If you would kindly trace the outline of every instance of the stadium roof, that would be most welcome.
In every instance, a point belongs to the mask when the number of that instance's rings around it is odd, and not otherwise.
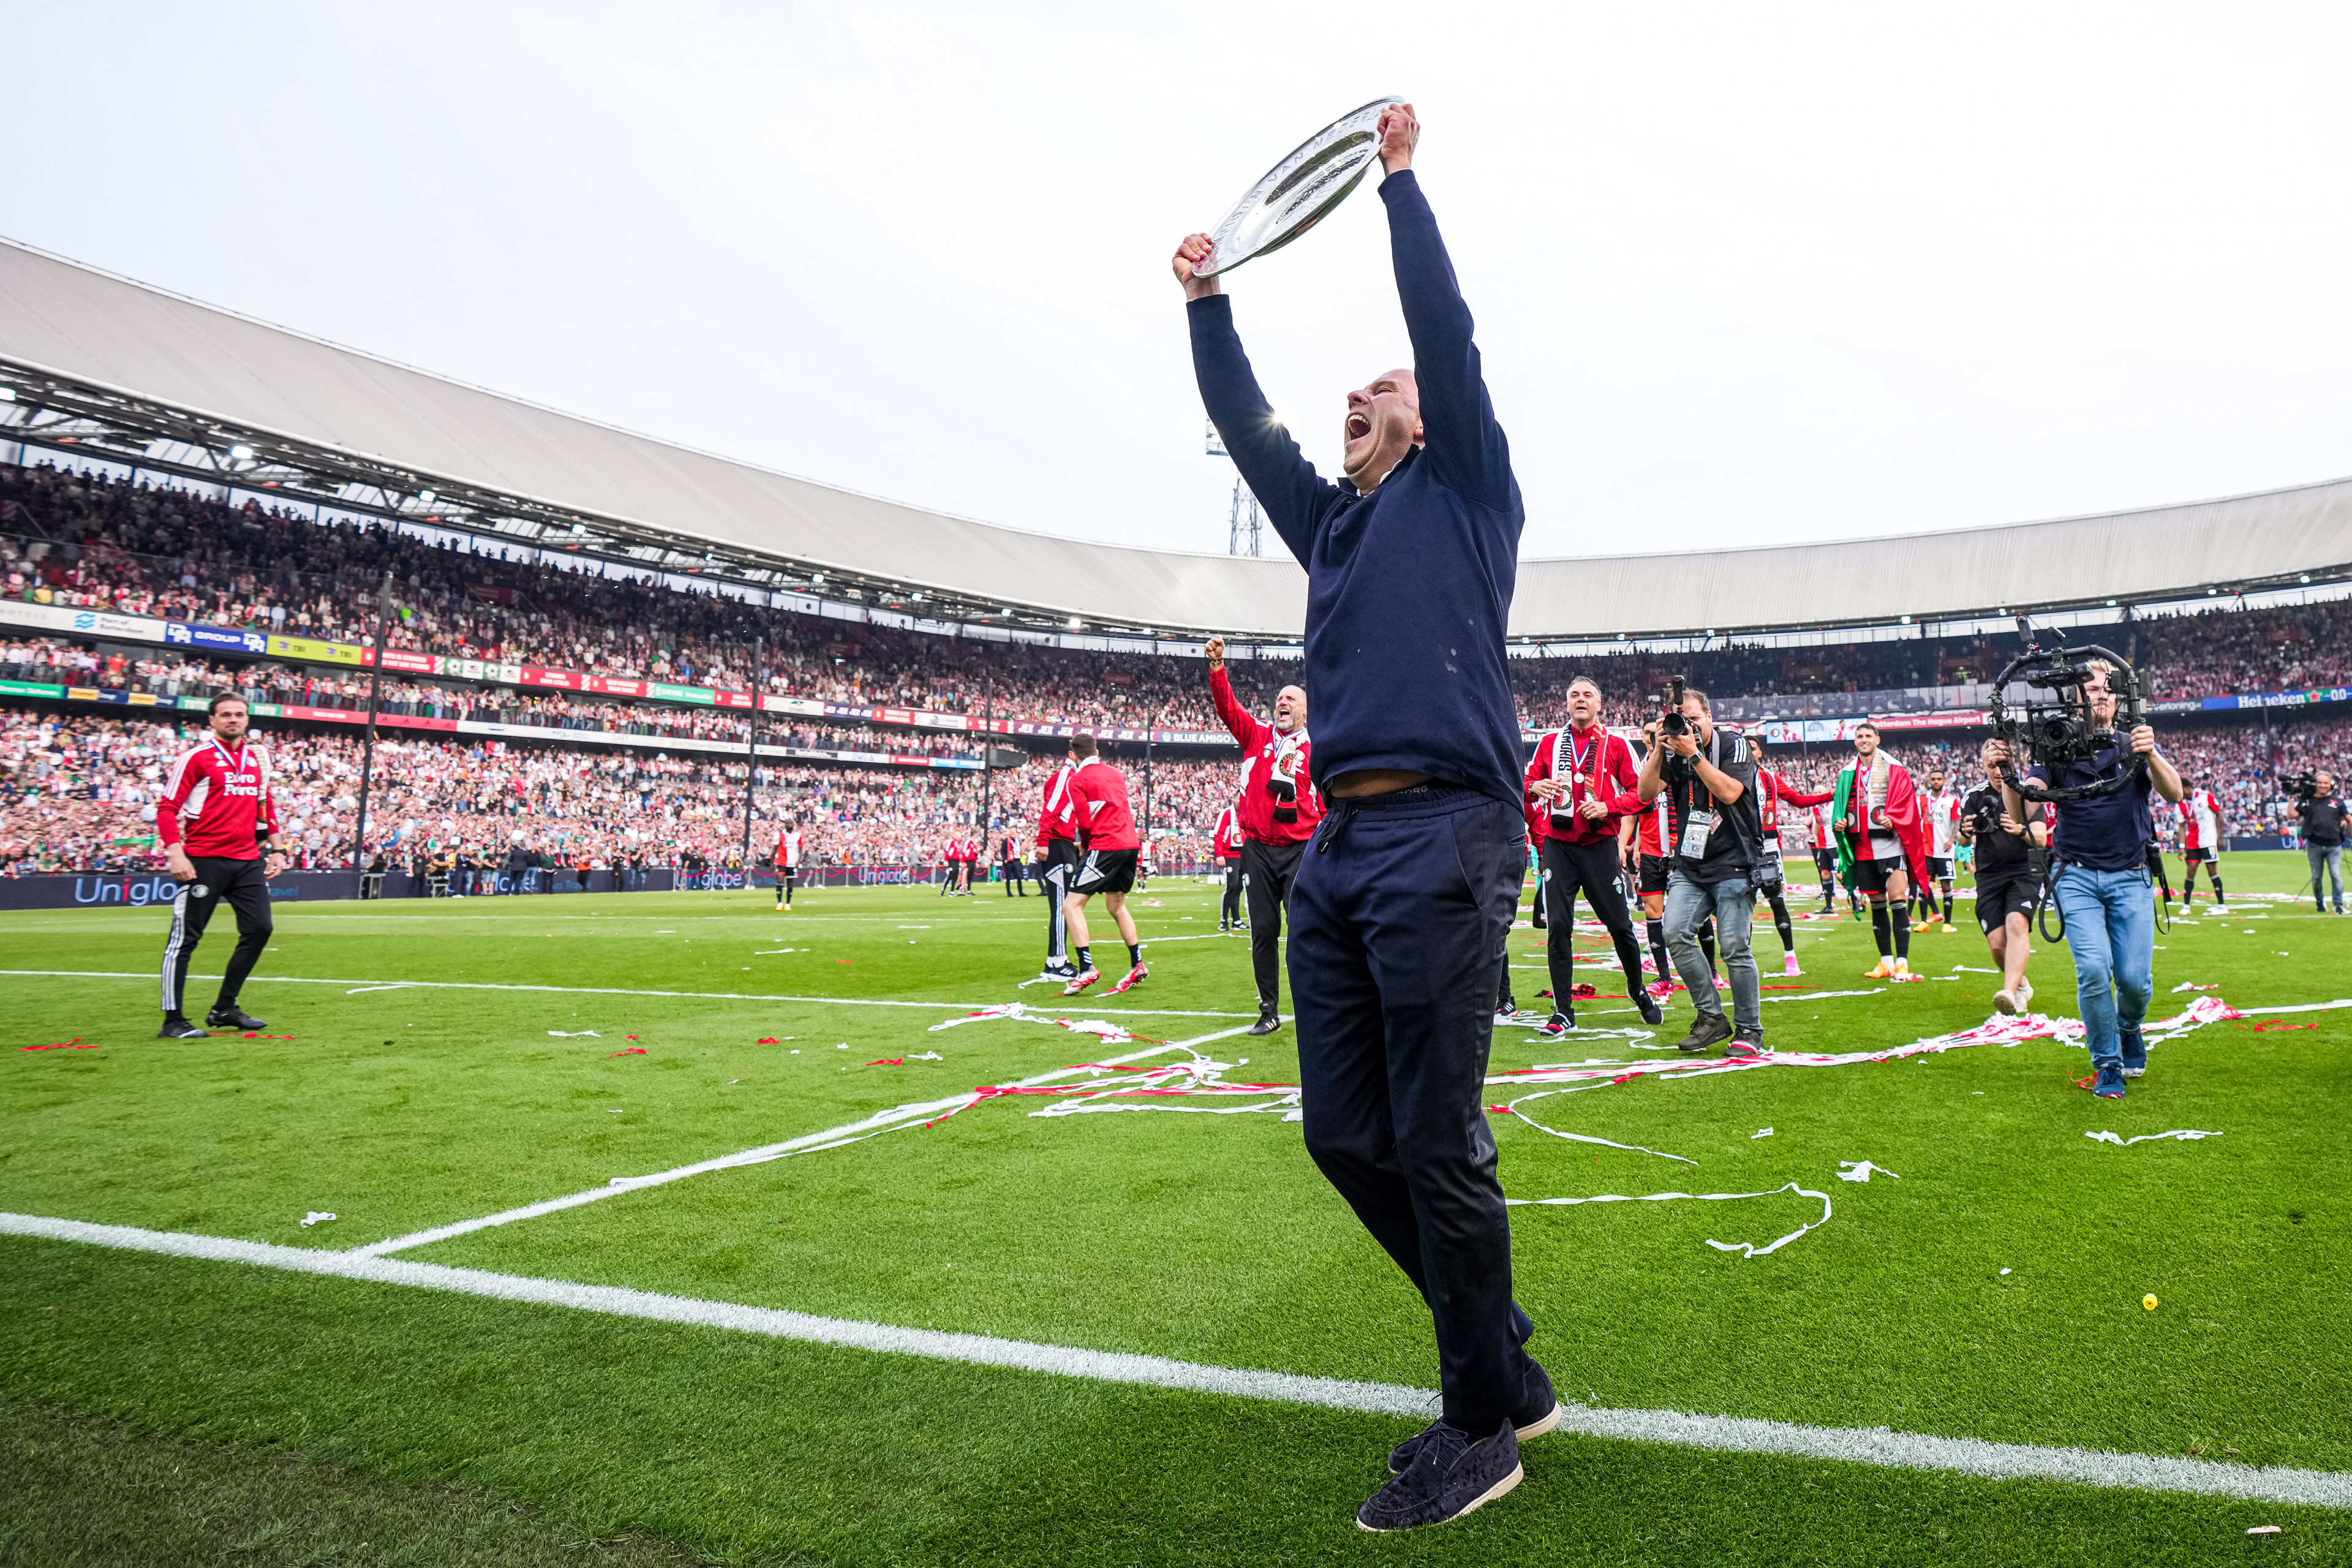
[[[63,446],[298,497],[422,519],[430,509],[534,542],[666,564],[703,558],[783,587],[815,572],[874,593],[935,595],[944,616],[1021,612],[1014,619],[1296,641],[1303,629],[1304,575],[1294,563],[1085,542],[967,520],[848,491],[551,410],[310,337],[0,240],[0,384],[16,393],[0,438]],[[2247,590],[2342,574],[2352,563],[2352,479],[2245,496],[2109,514],[1838,542],[1522,563],[1511,636],[1549,641],[1828,626],[1979,616],[2001,611],[2178,599],[2217,584]]]

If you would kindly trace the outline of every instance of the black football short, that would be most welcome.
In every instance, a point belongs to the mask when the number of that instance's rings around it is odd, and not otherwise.
[[[1942,857],[1931,857],[1929,860],[1930,875],[1936,879],[1948,879],[1954,875],[1952,858]]]
[[[1108,850],[1088,850],[1080,862],[1070,890],[1082,895],[1099,893],[1126,893],[1133,888],[1139,856],[1137,848]]]
[[[1887,892],[1890,878],[1904,871],[1906,864],[1900,859],[1881,860],[1872,859],[1857,859],[1853,864],[1852,885],[1853,889],[1866,894]]]
[[[1834,848],[1827,847],[1816,847],[1812,853],[1814,862],[1820,875],[1826,879],[1832,878],[1835,875],[1836,855]]]
[[[2198,847],[2186,850],[2183,857],[2186,861],[2190,863],[2217,861],[2216,852],[2210,847]]]
[[[2014,912],[2031,918],[2040,880],[2029,870],[2021,869],[1979,876],[1976,888],[1976,910],[1981,930],[1988,935],[2003,928],[2009,914]]]
[[[1667,857],[1643,854],[1639,857],[1636,888],[1641,895],[1663,894],[1667,890],[1672,863]]]

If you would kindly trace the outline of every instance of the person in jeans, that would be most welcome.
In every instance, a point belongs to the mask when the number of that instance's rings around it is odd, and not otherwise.
[[[2344,801],[2336,795],[2334,775],[2323,771],[2315,774],[2315,795],[2297,802],[2297,812],[2310,870],[2315,905],[2323,915],[2328,910],[2322,895],[2323,872],[2333,891],[2334,912],[2341,916],[2346,910],[2341,871],[2346,809]]]
[[[1705,1052],[1729,1039],[1728,1056],[1751,1058],[1763,1053],[1759,973],[1750,949],[1750,931],[1762,837],[1755,755],[1741,735],[1715,727],[1706,694],[1686,689],[1681,709],[1687,729],[1681,735],[1661,732],[1639,778],[1635,807],[1648,806],[1664,794],[1669,801],[1667,852],[1670,865],[1664,916],[1668,952],[1696,1007],[1696,1022],[1676,1048],[1687,1052]],[[1732,994],[1735,1021],[1727,1021],[1698,935],[1711,917]]]
[[[2102,746],[2086,759],[2059,771],[2037,763],[2026,777],[2047,785],[2077,786],[2116,777],[2143,757],[2147,765],[2131,784],[2113,794],[2053,804],[2053,890],[2075,963],[2080,1011],[2095,1070],[2093,1092],[2102,1098],[2123,1098],[2126,1079],[2143,1076],[2147,1059],[2141,1027],[2153,988],[2154,908],[2146,847],[2155,838],[2149,792],[2177,805],[2185,793],[2179,774],[2158,749],[2153,729],[2143,723],[2121,738],[2111,733],[2116,702],[2107,685],[2109,667],[2095,658],[2084,687]],[[1987,765],[2000,773],[2005,805],[2012,821],[2027,822],[2026,804],[2016,788],[2008,745],[1997,742],[1985,752]]]

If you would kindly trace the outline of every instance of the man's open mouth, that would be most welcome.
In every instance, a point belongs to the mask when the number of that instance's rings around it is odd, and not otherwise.
[[[1370,434],[1373,427],[1369,416],[1360,412],[1351,412],[1347,417],[1344,428],[1346,441],[1351,443]]]

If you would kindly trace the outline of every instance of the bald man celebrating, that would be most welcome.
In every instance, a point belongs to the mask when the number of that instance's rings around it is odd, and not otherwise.
[[[1402,1530],[1456,1518],[1512,1489],[1522,1477],[1519,1440],[1556,1428],[1561,1414],[1549,1377],[1523,1348],[1534,1327],[1512,1300],[1509,1226],[1483,1092],[1506,938],[1524,879],[1523,752],[1504,643],[1526,510],[1485,384],[1470,315],[1412,163],[1420,129],[1409,105],[1390,105],[1378,125],[1392,263],[1415,364],[1382,374],[1348,395],[1342,427],[1344,481],[1323,479],[1275,418],[1242,349],[1219,279],[1193,274],[1213,248],[1205,234],[1181,242],[1172,267],[1185,292],[1197,381],[1211,419],[1282,540],[1307,569],[1305,678],[1317,714],[1312,774],[1327,809],[1289,894],[1289,955],[1307,1151],[1428,1303],[1437,1342],[1443,1418],[1391,1453],[1391,1480],[1356,1516],[1367,1530]]]
[[[1324,813],[1311,773],[1311,742],[1305,727],[1307,706],[1306,690],[1296,685],[1284,686],[1276,700],[1272,724],[1260,721],[1235,698],[1226,668],[1224,638],[1213,636],[1207,644],[1212,695],[1219,716],[1244,750],[1238,810],[1243,836],[1242,860],[1260,1017],[1248,1032],[1261,1037],[1279,1027],[1279,948],[1283,912],[1305,847]]]

